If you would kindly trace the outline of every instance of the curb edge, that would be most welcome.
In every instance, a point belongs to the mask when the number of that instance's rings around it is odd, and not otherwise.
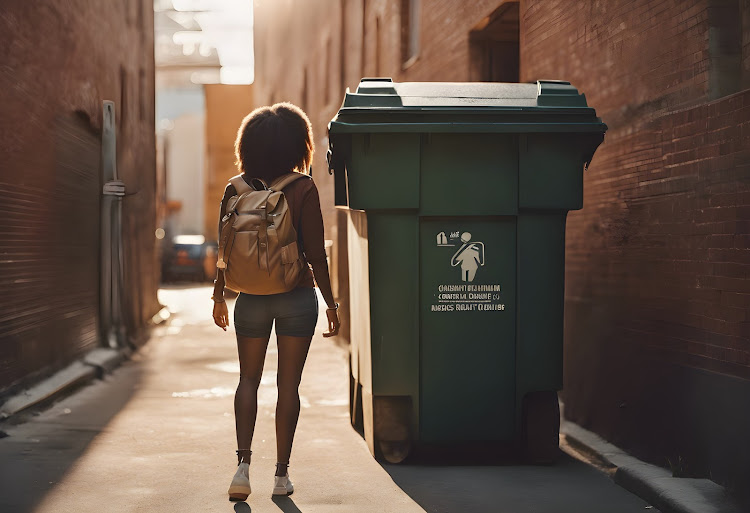
[[[628,454],[621,449],[607,442],[598,435],[585,429],[574,423],[563,419],[561,423],[561,431],[574,447],[579,446],[586,452],[593,454],[599,459],[610,464],[615,470],[611,477],[615,483],[652,505],[663,513],[742,513],[742,509],[732,499],[728,497],[724,488],[708,479],[674,478],[668,470],[642,461]]]

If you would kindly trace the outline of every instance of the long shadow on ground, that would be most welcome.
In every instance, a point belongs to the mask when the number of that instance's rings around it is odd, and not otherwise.
[[[398,465],[382,464],[395,483],[427,512],[518,513],[610,513],[641,512],[647,506],[645,502],[616,485],[606,475],[567,455],[563,455],[557,464],[548,466],[536,466],[514,463],[476,466],[419,462]]]
[[[0,440],[0,512],[31,513],[49,491],[53,489],[86,451],[89,445],[106,427],[112,418],[120,412],[132,397],[141,379],[142,372],[140,363],[129,361],[116,371],[117,386],[110,386],[115,377],[111,375],[105,377],[104,382],[99,381],[85,387],[72,396],[65,398],[43,411],[28,415],[27,422],[17,425],[5,425],[1,428],[11,435]]]

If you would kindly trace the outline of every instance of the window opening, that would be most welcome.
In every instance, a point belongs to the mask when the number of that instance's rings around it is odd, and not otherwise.
[[[709,99],[716,99],[739,91],[742,86],[742,20],[739,0],[712,0],[709,6],[709,32],[708,36],[709,54]]]
[[[302,94],[303,110],[308,112],[309,108],[309,98],[308,75],[308,71],[306,67],[303,72]]]
[[[340,28],[339,59],[339,85],[341,94],[346,88],[346,59],[347,37],[347,31],[346,29],[348,21],[347,16],[347,0],[341,0],[341,24]]]
[[[126,69],[122,66],[120,68],[120,95],[119,112],[116,113],[117,124],[121,127],[125,126],[126,115],[128,104],[128,77]]]
[[[375,26],[376,27],[375,34],[376,43],[375,62],[375,76],[377,77],[381,76],[381,65],[380,61],[381,55],[381,21],[380,16],[377,16]]]
[[[407,68],[415,62],[419,54],[420,32],[420,0],[401,0],[401,54],[403,69]]]
[[[519,2],[506,2],[499,7],[489,16],[480,22],[470,33],[470,77],[472,81],[497,82],[518,82],[520,75],[519,40]]]
[[[146,120],[148,107],[147,102],[148,97],[148,93],[147,88],[148,88],[145,71],[141,68],[139,71],[139,94],[141,99],[140,106],[140,114],[139,118],[141,122],[142,121]]]
[[[328,105],[330,101],[331,97],[331,80],[330,80],[332,72],[332,42],[329,36],[326,41],[326,45],[325,66],[324,71],[325,75],[324,80],[324,105]]]
[[[361,32],[362,38],[361,51],[360,74],[362,77],[366,76],[366,39],[367,33],[366,29],[367,13],[367,0],[362,0],[362,23]]]

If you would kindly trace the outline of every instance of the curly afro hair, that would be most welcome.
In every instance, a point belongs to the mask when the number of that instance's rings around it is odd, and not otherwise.
[[[307,174],[312,162],[314,150],[311,124],[306,114],[297,106],[285,102],[255,109],[242,120],[235,143],[236,164],[239,170],[251,177],[262,179],[269,182],[282,175],[294,171]]]

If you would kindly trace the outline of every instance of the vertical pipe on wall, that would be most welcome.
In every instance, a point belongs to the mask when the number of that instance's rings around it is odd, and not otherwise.
[[[122,198],[125,193],[125,184],[117,179],[116,158],[116,130],[114,101],[103,101],[102,143],[102,169],[103,195],[101,217],[101,239],[100,314],[103,339],[108,346],[115,348],[125,344],[125,335],[122,314],[122,285],[123,269],[122,246]]]

